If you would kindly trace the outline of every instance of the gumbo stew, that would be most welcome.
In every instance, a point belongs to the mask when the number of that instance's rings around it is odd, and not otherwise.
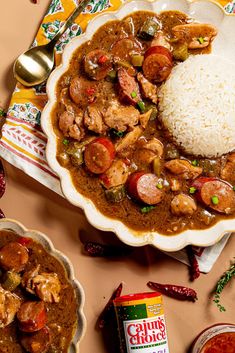
[[[158,89],[171,73],[173,67],[191,55],[210,53],[213,40],[218,32],[213,25],[196,23],[182,12],[168,11],[157,14],[149,12],[139,11],[128,16],[120,21],[111,21],[102,26],[94,35],[92,39],[81,46],[75,51],[67,71],[60,79],[57,88],[57,101],[52,118],[54,130],[58,137],[57,158],[60,164],[69,170],[73,183],[79,192],[92,200],[100,211],[109,217],[120,220],[133,229],[144,231],[151,230],[166,234],[174,234],[187,229],[202,229],[211,226],[222,218],[233,217],[235,208],[235,194],[233,186],[235,182],[235,153],[215,159],[209,159],[186,155],[173,141],[162,125],[158,115]]]
[[[75,292],[67,277],[66,271],[60,262],[46,251],[42,245],[29,238],[20,237],[15,232],[4,230],[0,230],[0,268],[1,272],[0,281],[0,351],[3,353],[22,353],[26,352],[33,353],[67,353],[77,325],[77,304]]]

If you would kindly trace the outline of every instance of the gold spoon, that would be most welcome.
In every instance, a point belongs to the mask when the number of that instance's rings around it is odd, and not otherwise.
[[[53,69],[54,65],[54,48],[57,42],[62,35],[66,30],[73,22],[76,17],[83,11],[88,4],[89,4],[90,0],[82,0],[76,8],[51,41],[45,45],[33,47],[18,57],[14,64],[13,71],[14,76],[19,82],[25,86],[29,87],[37,85],[45,81],[48,77]]]

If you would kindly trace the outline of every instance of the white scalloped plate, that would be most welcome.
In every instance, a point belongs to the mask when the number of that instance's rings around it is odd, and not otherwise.
[[[59,251],[55,249],[50,239],[45,235],[39,231],[31,230],[26,229],[22,224],[14,220],[10,219],[0,219],[0,230],[9,230],[13,231],[19,235],[24,237],[28,237],[33,239],[39,243],[42,244],[48,253],[58,259],[65,269],[69,280],[74,289],[76,294],[77,304],[77,320],[78,324],[69,348],[68,353],[79,353],[79,343],[85,332],[86,326],[86,320],[83,311],[85,296],[83,289],[80,283],[75,279],[74,274],[73,266],[69,260],[64,254]]]
[[[47,85],[48,102],[43,111],[41,123],[44,131],[48,138],[46,153],[48,162],[53,171],[57,173],[60,179],[63,193],[69,202],[83,209],[89,222],[96,228],[106,231],[113,231],[119,238],[123,242],[132,246],[141,246],[149,244],[166,251],[176,251],[190,244],[201,246],[209,246],[219,241],[226,232],[230,232],[235,229],[235,219],[231,220],[221,221],[209,229],[203,230],[188,230],[174,236],[168,236],[162,235],[156,232],[137,232],[130,229],[120,221],[106,217],[96,208],[92,201],[80,194],[76,189],[73,184],[68,170],[64,168],[57,162],[56,155],[56,150],[57,138],[54,132],[50,116],[54,105],[56,102],[56,86],[59,79],[63,73],[67,70],[69,63],[74,51],[82,44],[91,38],[98,28],[108,21],[120,19],[135,11],[144,10],[156,12],[168,10],[178,10],[187,14],[200,22],[205,22],[213,24],[220,30],[218,35],[213,43],[213,53],[224,57],[233,61],[235,57],[235,16],[226,13],[222,7],[213,1],[199,0],[194,1],[182,0],[155,0],[153,1],[132,1],[125,4],[116,12],[112,12],[99,15],[93,20],[89,24],[85,33],[78,37],[73,39],[66,47],[62,57],[62,64],[54,70],[48,80]]]

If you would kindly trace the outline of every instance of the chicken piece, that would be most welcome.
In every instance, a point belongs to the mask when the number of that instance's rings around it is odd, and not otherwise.
[[[24,273],[23,277],[22,278],[21,283],[22,287],[24,287],[29,293],[34,294],[35,294],[35,292],[33,288],[32,279],[38,275],[40,269],[40,265],[37,265],[36,267],[29,271]]]
[[[152,113],[152,109],[149,110],[145,113],[140,115],[140,120],[139,118],[141,126],[145,129],[147,126],[150,119]]]
[[[159,139],[153,138],[149,140],[144,139],[146,138],[140,138],[137,144],[137,148],[134,156],[135,162],[140,168],[144,165],[147,166],[151,163],[152,163],[154,159],[159,158],[161,158],[163,154],[163,145]]]
[[[142,164],[147,166],[148,165],[157,157],[161,158],[163,154],[163,145],[161,141],[155,138],[153,138],[147,141],[145,138],[141,138],[138,142],[137,146],[137,150],[135,152],[135,160],[137,164],[141,166]]]
[[[104,121],[106,125],[110,128],[116,129],[118,131],[125,131],[130,128],[131,129],[135,128],[133,127],[138,124],[140,115],[139,111],[132,106],[123,106],[119,104],[115,101],[110,106],[104,114]]]
[[[164,147],[161,141],[156,138],[153,138],[149,140],[144,144],[144,149],[150,150],[154,152],[155,153],[155,157],[162,157],[163,153]]]
[[[222,179],[223,179],[232,183],[235,183],[235,153],[233,153],[228,156],[228,157],[225,165],[223,169],[222,169],[220,174]]]
[[[59,128],[63,133],[66,137],[70,137],[75,139],[76,140],[80,141],[84,136],[84,129],[82,125],[83,118],[82,114],[83,113],[79,111],[75,112],[75,111],[71,105],[67,107],[67,110],[62,113],[59,118]]]
[[[117,143],[116,142],[115,148],[117,153],[135,144],[135,143],[143,133],[143,129],[139,126],[136,126],[133,130],[128,133]]]
[[[175,160],[171,160],[165,163],[165,168],[167,168],[170,172],[179,176],[180,178],[188,180],[189,179],[194,179],[199,176],[202,172],[203,170],[201,167],[193,166],[189,161],[185,160],[177,159],[173,159]]]
[[[93,106],[88,106],[88,107],[84,115],[84,125],[90,130],[94,132],[99,134],[103,134],[107,129],[107,126],[104,124],[103,119],[102,112],[96,106],[92,105]]]
[[[66,137],[67,135],[68,137],[69,127],[73,125],[74,121],[74,116],[66,111],[65,111],[60,115],[59,120],[59,128],[63,133]]]
[[[118,160],[114,160],[114,161],[109,169],[101,176],[101,180],[104,186],[108,189],[121,185],[125,184],[127,180],[129,175],[129,171],[127,166],[124,162],[123,160],[117,159]]]
[[[158,98],[158,90],[157,86],[152,83],[145,78],[142,73],[139,72],[137,75],[137,79],[140,84],[141,90],[144,97],[151,100],[153,103],[157,104]]]
[[[60,115],[59,120],[59,128],[63,133],[66,137],[70,137],[75,139],[79,141],[80,140],[84,137],[83,118],[83,111],[76,106],[73,102],[71,102],[69,95],[68,88],[65,88],[61,90],[60,97],[61,102],[64,106],[65,107],[65,111]]]
[[[0,286],[0,328],[3,328],[10,324],[14,319],[15,315],[19,309],[21,304],[21,300],[18,296],[14,294],[9,291],[5,290]]]
[[[182,41],[187,43],[189,49],[199,49],[207,47],[214,39],[217,34],[217,30],[214,26],[210,24],[193,23],[189,23],[187,24],[178,25],[174,27],[173,27],[172,31],[174,35],[178,40],[182,42]]]
[[[190,196],[183,194],[179,194],[175,196],[171,202],[171,211],[174,215],[179,216],[183,215],[187,215],[191,216],[197,209],[197,206],[194,200]]]
[[[30,271],[25,273],[22,279],[21,285],[30,293],[36,295],[45,302],[50,303],[54,303],[52,302],[59,303],[60,299],[61,284],[56,273],[43,273],[39,274],[40,266],[39,264],[37,267]]]
[[[76,104],[72,102],[69,95],[68,88],[65,88],[61,90],[60,98],[61,102],[64,106],[65,107],[65,111],[71,116],[73,116],[75,123],[79,126],[81,126],[83,122],[83,110],[80,109]]]
[[[84,130],[80,128],[77,124],[73,124],[73,125],[69,127],[69,131],[68,133],[69,137],[70,137],[78,141],[81,141],[82,139],[85,135],[85,134]]]
[[[155,36],[151,43],[151,47],[156,46],[161,46],[167,48],[169,50],[171,50],[171,46],[169,42],[168,42],[166,37],[164,36],[163,32],[159,31],[158,31]]]

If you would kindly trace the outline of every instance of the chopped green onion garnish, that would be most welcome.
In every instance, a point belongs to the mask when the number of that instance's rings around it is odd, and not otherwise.
[[[218,205],[219,201],[219,198],[218,197],[214,195],[214,196],[211,197],[211,200],[214,205]]]
[[[162,183],[158,183],[156,186],[158,189],[162,189],[163,187]]]
[[[131,94],[132,99],[133,98],[136,98],[137,96],[137,94],[134,90]]]
[[[69,145],[69,140],[65,139],[63,139],[63,144],[65,145]]]
[[[119,138],[124,136],[124,132],[116,130],[117,129],[111,129],[111,132],[114,136],[119,137]]]
[[[141,213],[145,214],[150,212],[151,210],[155,209],[155,206],[146,206],[142,208],[141,209]]]
[[[118,137],[123,137],[124,133],[125,132],[120,131],[117,131],[113,133]]]
[[[192,194],[194,194],[195,193],[197,189],[194,187],[190,187],[189,189],[189,193]]]
[[[201,44],[202,44],[206,41],[205,40],[203,37],[199,37],[198,39],[197,37],[197,41]]]
[[[194,160],[190,163],[194,166],[198,166],[199,164],[198,160]]]
[[[235,191],[235,186],[233,186],[233,190]]]
[[[139,101],[137,104],[141,112],[144,113],[146,109],[145,104],[143,101]]]

